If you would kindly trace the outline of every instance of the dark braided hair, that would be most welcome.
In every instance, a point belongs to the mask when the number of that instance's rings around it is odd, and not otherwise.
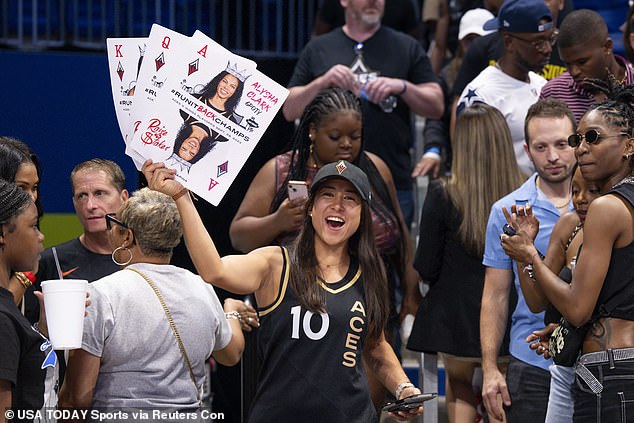
[[[30,196],[24,191],[11,182],[1,179],[0,180],[0,225],[2,228],[2,234],[4,234],[4,227],[10,222],[12,218],[20,214],[32,201]],[[9,228],[10,233],[13,229]]]
[[[600,103],[592,105],[586,113],[592,110],[596,110],[601,113],[608,123],[613,126],[625,129],[629,136],[632,136],[634,125],[634,109],[632,106],[634,103],[634,86],[622,84],[612,78],[608,78],[608,80],[596,79],[585,79],[584,84],[606,95],[607,99]]]
[[[307,173],[307,165],[310,154],[309,129],[311,124],[316,127],[320,127],[322,123],[329,115],[345,110],[350,110],[362,115],[360,104],[358,99],[354,94],[349,91],[338,88],[329,88],[331,89],[322,90],[305,108],[298,126],[295,131],[292,138],[291,157],[291,161],[288,174],[282,186],[286,187],[288,180],[305,180]],[[270,212],[276,211],[287,196],[287,189],[281,188],[277,193],[272,202]],[[358,165],[358,157],[353,163]]]
[[[305,180],[307,175],[307,165],[310,153],[309,131],[311,124],[315,127],[319,127],[332,114],[347,110],[357,112],[362,119],[362,113],[360,101],[351,91],[338,88],[331,88],[320,91],[318,94],[304,110],[298,126],[293,134],[292,141],[290,165],[288,173],[271,203],[270,213],[274,213],[288,196],[287,183],[291,180]],[[389,220],[389,215],[397,216],[387,185],[376,167],[364,150],[362,141],[361,149],[359,155],[351,162],[365,172],[370,182],[374,197],[378,197],[381,201],[372,201],[370,205],[373,212],[384,222]],[[404,234],[400,233],[400,244],[398,250],[388,258],[400,277],[405,266],[405,244],[409,238]],[[400,221],[397,228],[401,231]]]

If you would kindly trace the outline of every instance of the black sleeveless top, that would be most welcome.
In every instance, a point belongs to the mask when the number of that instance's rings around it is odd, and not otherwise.
[[[347,273],[341,281],[326,284],[319,281],[326,294],[326,313],[313,313],[303,308],[289,285],[290,265],[288,251],[282,247],[284,262],[278,295],[272,305],[258,309],[260,320],[258,344],[261,365],[257,390],[249,414],[249,423],[270,422],[326,422],[365,423],[377,421],[377,416],[370,398],[367,381],[363,368],[362,355],[366,333],[366,307],[361,269],[357,261],[352,259]]]
[[[612,317],[621,319],[634,321],[634,241],[625,247],[613,249],[608,270],[593,314],[602,317]],[[624,183],[611,190],[608,194],[614,194],[619,196],[629,203],[634,207],[634,184],[628,183]]]

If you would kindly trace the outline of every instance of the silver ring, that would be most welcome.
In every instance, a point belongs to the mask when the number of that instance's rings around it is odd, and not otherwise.
[[[252,319],[251,317],[247,317],[247,322],[250,323],[251,323]]]

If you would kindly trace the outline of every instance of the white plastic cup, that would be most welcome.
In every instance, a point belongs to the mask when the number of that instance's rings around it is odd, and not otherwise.
[[[42,281],[41,285],[43,294],[49,337],[54,349],[67,350],[81,348],[84,319],[86,295],[88,284],[87,280],[70,279]]]

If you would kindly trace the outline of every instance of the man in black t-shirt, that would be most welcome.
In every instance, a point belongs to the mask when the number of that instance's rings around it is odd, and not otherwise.
[[[110,160],[93,159],[77,165],[71,173],[71,186],[73,194],[73,203],[76,214],[83,228],[83,233],[77,238],[47,249],[42,253],[34,286],[30,288],[25,295],[25,316],[33,323],[39,319],[39,304],[31,291],[35,289],[40,290],[41,281],[60,278],[51,248],[55,248],[60,264],[62,276],[69,279],[84,279],[91,283],[120,269],[112,260],[112,253],[106,229],[105,214],[116,212],[128,198],[128,192],[125,188],[125,177],[120,167]],[[123,253],[118,258],[124,260]]]
[[[413,186],[411,177],[412,163],[409,151],[413,144],[410,110],[424,117],[440,118],[444,109],[442,91],[420,44],[411,37],[380,25],[384,9],[384,0],[342,0],[345,11],[345,25],[316,38],[309,42],[302,52],[289,83],[290,93],[283,107],[283,114],[288,121],[299,118],[306,107],[322,89],[333,87],[351,90],[362,97],[364,144],[365,149],[376,154],[386,162],[392,171],[401,208],[407,224],[411,224],[414,213],[413,200]],[[362,83],[351,67],[358,62],[360,49],[364,65],[372,71],[381,72],[377,78]],[[396,108],[383,109],[378,105],[391,96],[396,99]]]
[[[384,14],[381,20],[381,24],[419,39],[421,34],[421,28],[419,14],[415,7],[417,3],[411,0],[385,0]],[[341,5],[340,0],[323,0],[317,12],[312,35],[315,36],[326,33],[337,27],[345,25],[345,12]]]

